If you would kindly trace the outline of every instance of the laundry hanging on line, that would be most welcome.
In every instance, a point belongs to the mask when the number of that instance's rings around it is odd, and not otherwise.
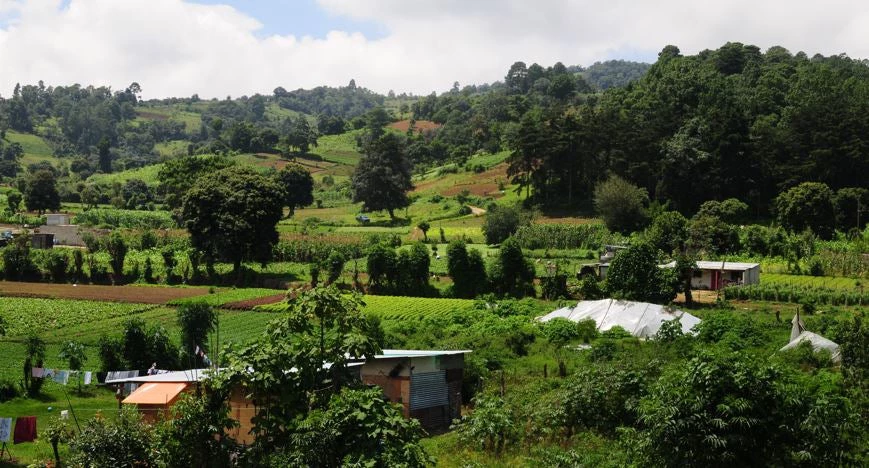
[[[71,376],[78,375],[83,371],[61,370],[62,369],[38,368],[33,367],[31,370],[32,377],[37,378],[51,379],[57,383],[67,385]],[[93,371],[85,371],[83,374],[83,385],[90,385],[93,380]]]
[[[0,442],[4,443],[8,443],[10,441],[10,437],[12,432],[12,418],[0,418]]]
[[[37,421],[36,416],[26,416],[16,418],[14,433],[14,444],[17,444],[25,442],[33,442],[37,437]]]

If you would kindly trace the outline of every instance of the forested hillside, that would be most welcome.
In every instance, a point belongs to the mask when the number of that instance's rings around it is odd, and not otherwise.
[[[588,207],[593,187],[613,173],[645,189],[651,199],[690,214],[705,200],[735,198],[746,201],[758,217],[767,215],[775,195],[804,181],[821,182],[834,190],[866,186],[865,174],[869,172],[869,68],[866,61],[790,52],[778,46],[763,52],[753,46],[730,42],[719,49],[684,57],[674,45],[665,48],[647,72],[643,64],[619,61],[597,63],[587,68],[514,63],[501,83],[460,88],[457,82],[450,92],[418,98],[406,95],[392,115],[365,115],[385,104],[386,97],[356,86],[289,91],[279,87],[271,95],[204,101],[195,96],[142,102],[137,82],[116,93],[105,87],[25,85],[16,88],[11,98],[0,100],[0,129],[6,138],[0,174],[11,179],[19,174],[22,156],[32,171],[48,168],[71,181],[84,180],[96,172],[107,173],[150,165],[163,158],[187,154],[246,153],[304,154],[317,144],[317,135],[331,135],[362,127],[371,118],[388,120],[408,110],[416,121],[431,121],[439,125],[407,134],[407,154],[416,172],[450,163],[462,165],[472,154],[510,151],[508,174],[530,203],[545,208]],[[52,155],[29,154],[17,140],[32,133],[49,146]],[[81,184],[61,189],[63,201],[80,201]],[[47,156],[59,157],[62,164],[49,164]]]
[[[719,49],[683,57],[675,46],[666,47],[644,77],[626,86],[595,94],[585,78],[572,76],[560,63],[548,69],[516,62],[507,73],[504,88],[481,94],[457,93],[427,97],[414,106],[415,117],[445,124],[430,146],[444,146],[442,153],[458,156],[469,151],[511,149],[510,174],[533,201],[546,207],[571,206],[588,200],[594,186],[612,172],[646,189],[653,200],[663,201],[684,212],[692,212],[705,200],[735,197],[745,201],[761,214],[767,210],[776,194],[803,181],[818,181],[834,189],[866,185],[865,173],[869,172],[867,149],[869,130],[869,64],[842,56],[808,56],[775,47],[763,53],[756,47],[730,42]]]

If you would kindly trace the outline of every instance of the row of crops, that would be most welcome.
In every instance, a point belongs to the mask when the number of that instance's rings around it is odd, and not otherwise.
[[[766,285],[782,285],[802,287],[812,287],[830,289],[837,289],[857,291],[860,292],[864,282],[858,279],[842,277],[810,276],[801,275],[773,274],[764,273],[761,278],[761,284]]]
[[[560,224],[532,224],[521,228],[513,235],[524,249],[541,249],[545,248],[566,249],[580,248],[585,249],[599,249],[602,245],[621,242],[625,239],[617,233],[611,233],[603,224],[564,225]]]
[[[858,291],[851,291],[840,289],[806,286],[800,286],[785,284],[761,284],[757,285],[733,286],[724,288],[724,297],[729,300],[747,300],[804,303],[808,302],[818,304],[851,306],[869,304],[869,294]]]
[[[243,301],[282,294],[286,292],[285,290],[262,288],[238,288],[236,289],[230,289],[222,290],[206,295],[177,299],[169,302],[170,305],[177,305],[203,302],[209,305],[217,307],[234,302]]]
[[[385,296],[367,295],[362,298],[365,304],[363,311],[386,320],[405,320],[444,315],[470,310],[474,308],[475,301],[462,299],[426,298],[419,297]],[[282,312],[286,310],[286,302],[259,306],[254,309],[260,312]]]
[[[159,306],[138,304],[57,299],[44,299],[4,297],[2,301],[2,309],[0,313],[5,320],[7,329],[6,334],[11,337],[27,335],[31,333],[37,333],[46,337],[58,330],[79,325],[91,325],[97,322],[118,317],[125,317],[152,309]]]

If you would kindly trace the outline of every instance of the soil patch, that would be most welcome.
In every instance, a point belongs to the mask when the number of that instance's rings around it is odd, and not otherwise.
[[[208,287],[195,287],[187,288],[163,286],[137,286],[133,285],[121,286],[61,284],[41,283],[13,282],[1,281],[0,286],[0,296],[67,299],[120,302],[154,304],[163,304],[173,300],[199,296],[208,295]]]
[[[165,120],[169,119],[169,116],[159,113],[144,111],[137,111],[137,116],[142,119],[159,120]]]
[[[434,130],[439,129],[442,125],[431,121],[423,120],[416,120],[414,126],[415,130],[420,133],[429,130]],[[395,122],[388,125],[388,127],[394,129],[398,130],[402,132],[407,132],[410,126],[410,120],[400,120],[402,121]]]

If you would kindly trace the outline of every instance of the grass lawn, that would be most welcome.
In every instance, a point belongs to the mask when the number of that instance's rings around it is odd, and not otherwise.
[[[36,416],[37,420],[38,439],[34,442],[14,445],[10,442],[8,446],[16,462],[8,466],[19,466],[37,462],[53,461],[53,453],[50,443],[43,434],[51,422],[60,416],[60,411],[72,409],[68,422],[71,428],[77,431],[75,419],[82,426],[97,414],[111,418],[117,414],[118,405],[113,391],[104,387],[91,386],[83,388],[80,394],[73,384],[65,386],[51,382],[45,382],[41,396],[34,398],[19,397],[0,404],[0,413],[6,417]],[[68,449],[65,444],[60,444],[59,449],[61,460],[65,459],[68,454]],[[0,466],[7,466],[5,461],[1,461]],[[76,414],[74,419],[72,413]]]

